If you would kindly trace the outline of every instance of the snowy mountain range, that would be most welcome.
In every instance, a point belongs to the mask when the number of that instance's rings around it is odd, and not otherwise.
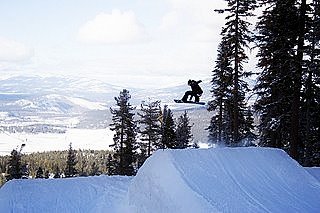
[[[133,105],[139,105],[144,100],[149,98],[153,99],[160,100],[165,104],[172,102],[172,99],[177,98],[181,98],[185,90],[189,89],[187,85],[178,85],[174,87],[157,89],[152,91],[148,90],[131,88],[126,88],[106,83],[101,81],[84,78],[49,77],[29,76],[16,76],[0,80],[0,95],[1,111],[13,110],[15,109],[23,111],[34,111],[39,112],[43,111],[48,113],[69,113],[78,112],[82,110],[102,110],[107,109],[114,104],[114,97],[118,96],[120,91],[123,89],[129,90],[132,97],[131,101]],[[209,81],[205,81],[202,85],[205,91],[205,100],[209,94],[209,91],[206,91],[209,86]]]
[[[0,79],[0,124],[1,130],[12,132],[31,132],[35,133],[40,132],[63,132],[67,128],[104,128],[108,126],[111,120],[110,107],[116,106],[114,98],[118,96],[120,91],[124,89],[130,90],[131,98],[130,103],[138,109],[142,101],[155,100],[160,100],[162,105],[168,105],[177,116],[187,109],[193,123],[198,122],[202,130],[207,126],[208,118],[206,106],[173,103],[173,99],[181,98],[186,90],[190,89],[187,84],[178,85],[174,87],[162,88],[152,90],[148,89],[126,88],[97,80],[84,78],[25,76],[14,76]],[[208,102],[210,95],[210,80],[204,80],[201,84],[204,91],[202,101]],[[204,120],[207,122],[199,122]]]

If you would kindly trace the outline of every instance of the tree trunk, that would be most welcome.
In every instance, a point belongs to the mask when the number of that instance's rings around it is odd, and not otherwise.
[[[235,51],[234,55],[235,59],[234,76],[234,95],[233,112],[234,118],[233,116],[234,122],[233,120],[234,126],[234,130],[233,137],[234,135],[233,142],[235,143],[239,142],[239,112],[238,99],[239,99],[238,95],[239,87],[238,89],[239,79],[239,51],[238,47],[239,43],[239,37],[238,39],[239,33],[239,28],[238,24],[239,14],[239,0],[237,0],[237,6],[235,20],[236,18],[235,27],[235,34],[236,32],[235,39]]]
[[[302,144],[299,137],[300,127],[299,123],[300,119],[300,111],[299,113],[300,105],[300,94],[302,78],[303,66],[302,68],[303,60],[303,52],[305,36],[305,25],[306,19],[305,21],[306,9],[306,0],[301,0],[300,14],[298,28],[298,43],[296,59],[296,67],[294,71],[293,82],[293,98],[291,110],[292,110],[291,119],[291,134],[290,153],[291,157],[299,161],[299,148],[302,148]]]

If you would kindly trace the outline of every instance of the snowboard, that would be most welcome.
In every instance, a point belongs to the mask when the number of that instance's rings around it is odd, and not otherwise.
[[[205,102],[196,102],[192,101],[182,102],[184,101],[177,99],[175,99],[173,100],[177,103],[183,103],[194,104],[205,105]]]

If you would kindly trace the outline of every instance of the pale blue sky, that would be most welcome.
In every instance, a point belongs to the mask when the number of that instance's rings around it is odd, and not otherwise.
[[[62,75],[86,76],[115,84],[144,87],[160,87],[185,81],[190,78],[201,79],[210,77],[213,68],[220,31],[224,21],[222,16],[215,13],[214,9],[221,8],[224,4],[223,0],[114,0],[13,0],[1,0],[0,13],[0,72],[2,76],[14,74]]]

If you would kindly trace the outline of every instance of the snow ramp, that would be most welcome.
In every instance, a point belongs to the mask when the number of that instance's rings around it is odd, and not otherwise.
[[[0,213],[90,213],[105,212],[120,213],[124,212],[119,207],[126,205],[123,201],[126,196],[126,194],[132,177],[113,176],[109,177],[109,176],[102,175],[100,176],[88,177],[49,179],[39,179],[17,180],[12,180],[6,183],[0,190]]]
[[[287,212],[312,213],[320,212],[320,182],[309,173],[282,150],[269,148],[218,148],[213,149],[168,150],[159,150],[150,157],[140,169],[137,175],[130,184],[127,197],[132,212],[167,212],[191,212],[204,213],[215,212],[256,212]]]

